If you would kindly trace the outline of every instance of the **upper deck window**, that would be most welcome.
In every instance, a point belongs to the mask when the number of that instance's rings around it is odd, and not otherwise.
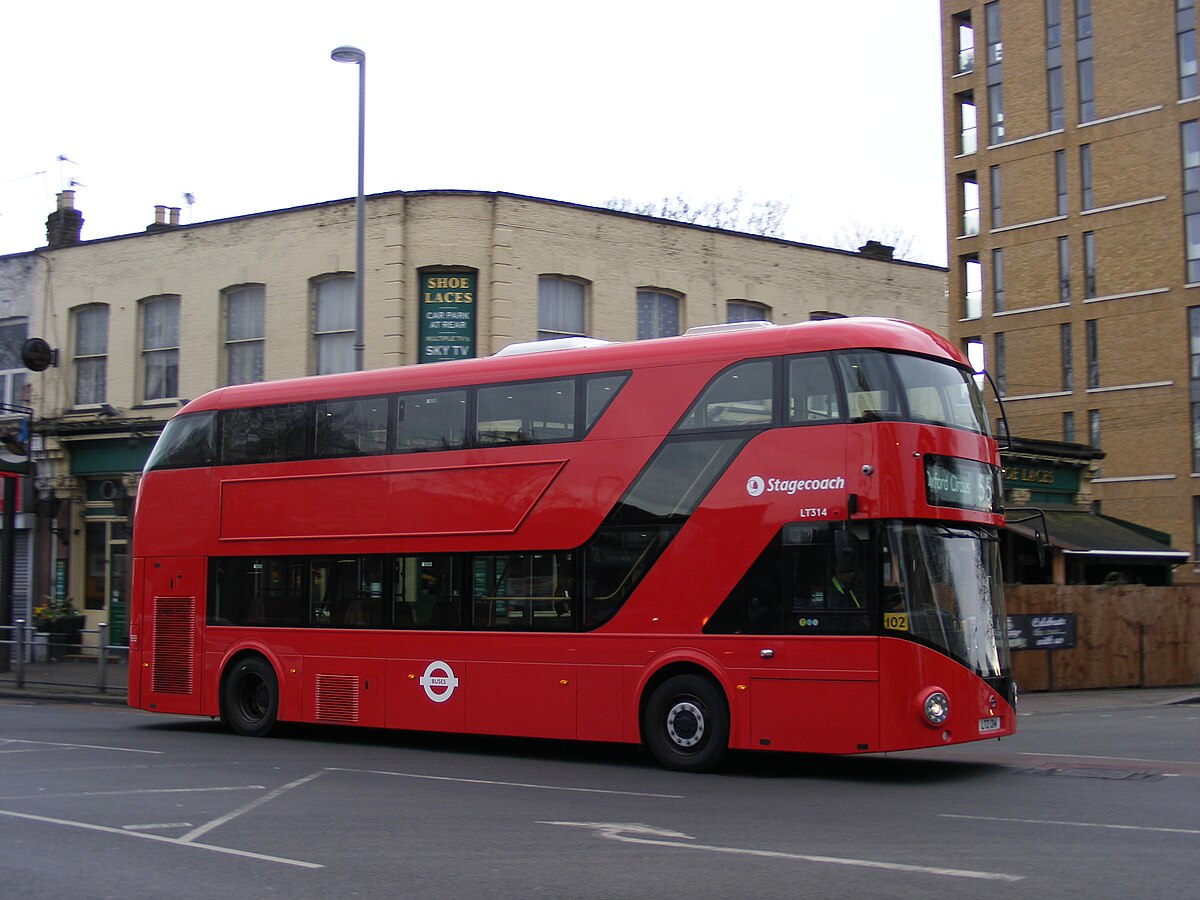
[[[919,357],[894,354],[890,357],[895,365],[909,408],[908,418],[913,421],[952,426],[982,433],[987,431],[987,420],[980,395],[969,373],[950,365]]]
[[[412,452],[457,449],[464,447],[466,441],[467,393],[465,389],[431,391],[417,394],[402,395],[398,400],[396,422],[396,452]]]
[[[315,455],[319,457],[368,455],[385,453],[387,449],[388,401],[386,397],[369,397],[318,401],[315,410]]]
[[[830,359],[826,354],[813,354],[790,359],[788,365],[789,405],[789,422],[793,424],[834,421],[841,418],[840,398]]]
[[[881,419],[902,419],[899,394],[893,373],[885,354],[873,351],[857,351],[839,354],[838,359],[839,367],[846,391],[848,414],[852,422],[873,421]]]
[[[214,410],[177,416],[168,421],[146,463],[145,470],[171,468],[212,466],[216,456],[216,432],[217,414]]]
[[[567,441],[575,437],[575,383],[573,379],[480,387],[477,392],[477,441],[480,446],[515,443],[537,443]]]
[[[227,464],[270,462],[301,459],[307,455],[308,404],[300,403],[223,411],[222,418],[221,460]]]
[[[746,361],[729,367],[710,383],[678,426],[678,431],[695,431],[730,428],[749,428],[770,426],[774,420],[774,361],[767,359]]]

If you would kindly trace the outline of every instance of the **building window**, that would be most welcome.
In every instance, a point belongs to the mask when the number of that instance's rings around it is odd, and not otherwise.
[[[969,11],[954,15],[952,24],[956,37],[957,60],[955,70],[957,74],[967,73],[973,71],[974,55],[974,32]]]
[[[0,322],[0,403],[26,405],[29,400],[26,394],[28,372],[21,358],[21,348],[28,336],[28,321],[24,318],[12,318]]]
[[[1191,404],[1192,446],[1192,473],[1200,473],[1200,402],[1194,401]]]
[[[1059,302],[1070,302],[1070,271],[1069,238],[1061,235],[1058,239],[1058,265],[1059,287]]]
[[[1080,148],[1080,171],[1081,193],[1081,209],[1086,210],[1093,208],[1092,178],[1092,158],[1090,144],[1082,144]]]
[[[636,299],[637,333],[637,340],[678,335],[680,328],[679,296],[653,290],[638,290]]]
[[[1089,446],[1095,449],[1101,449],[1101,434],[1100,411],[1096,409],[1088,410]]]
[[[164,296],[141,301],[142,323],[142,348],[143,394],[144,400],[149,401],[178,397],[179,339],[180,300],[178,296]]]
[[[960,154],[965,155],[975,154],[977,147],[977,111],[972,92],[966,92],[957,96],[960,139]]]
[[[1195,0],[1177,0],[1176,22],[1179,72],[1179,99],[1183,100],[1200,96],[1200,88],[1197,77],[1197,63],[1195,29]]]
[[[1094,232],[1086,232],[1082,234],[1083,242],[1083,251],[1085,286],[1085,298],[1094,298],[1096,294],[1096,256],[1094,236]]]
[[[742,300],[729,300],[726,304],[726,321],[730,323],[749,321],[769,321],[769,308],[761,304]]]
[[[1069,411],[1062,414],[1062,438],[1064,442],[1073,443],[1075,440],[1075,434],[1074,413]]]
[[[1062,64],[1061,29],[1061,15],[1060,0],[1045,0],[1046,50],[1047,84],[1049,131],[1059,130],[1064,127],[1064,102]]]
[[[586,287],[584,282],[560,276],[544,275],[539,277],[538,294],[538,340],[543,340],[574,336],[586,336],[585,305]]]
[[[980,194],[978,184],[974,173],[960,175],[960,190],[962,214],[962,228],[961,235],[966,236],[973,236],[979,234]]]
[[[1200,395],[1200,307],[1189,307],[1188,313],[1189,350],[1190,366],[1190,388],[1192,396]],[[1200,472],[1200,402],[1194,401],[1191,404],[1192,422],[1193,472]]]
[[[1004,312],[1005,306],[1003,255],[1002,249],[997,248],[992,250],[992,287],[993,313]]]
[[[106,401],[107,344],[109,312],[108,306],[91,306],[78,309],[73,313],[74,325],[74,335],[75,401],[76,405],[100,404]]]
[[[355,316],[354,275],[339,274],[314,280],[314,321],[313,330],[315,373],[319,375],[354,371],[355,365]]]
[[[1200,497],[1193,497],[1194,536],[1193,562],[1200,561]]]
[[[1001,142],[1004,137],[1004,126],[1001,64],[1003,55],[1000,31],[1000,2],[989,2],[985,6],[986,74],[988,102],[989,143],[994,144]]]
[[[226,290],[224,294],[225,318],[226,384],[258,383],[264,379],[264,312],[265,290],[262,285],[249,285]]]
[[[1002,396],[1006,395],[1006,352],[1005,335],[1002,331],[994,334],[994,356],[993,373],[998,392]]]
[[[989,187],[991,214],[991,228],[1000,228],[1002,223],[1001,206],[1001,183],[1000,168],[997,164],[989,167]]]
[[[1076,24],[1076,50],[1079,103],[1079,121],[1084,124],[1095,119],[1095,94],[1092,37],[1091,0],[1075,0]]]
[[[1195,381],[1200,381],[1200,307],[1189,307],[1188,312],[1189,346],[1190,360],[1190,380]]]
[[[972,370],[976,373],[981,373],[985,371],[986,355],[986,347],[979,335],[963,339],[963,353],[967,358],[971,365]]]
[[[1183,200],[1187,277],[1187,283],[1200,283],[1200,121],[1193,120],[1181,123],[1183,183]]]
[[[962,274],[964,282],[963,310],[962,319],[977,319],[981,317],[982,311],[982,274],[980,262],[977,256],[972,255],[962,258]]]
[[[1100,387],[1099,371],[1097,320],[1087,320],[1085,324],[1087,367],[1087,387],[1091,389]]]
[[[1054,153],[1055,167],[1056,205],[1056,215],[1062,216],[1067,214],[1067,183],[1065,151],[1059,150]]]
[[[1060,343],[1061,359],[1062,391],[1073,391],[1073,355],[1071,327],[1070,323],[1062,323],[1060,327]]]

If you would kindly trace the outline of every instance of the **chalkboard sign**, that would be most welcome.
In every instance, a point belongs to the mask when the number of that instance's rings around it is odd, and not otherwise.
[[[1014,615],[1007,617],[1010,650],[1049,650],[1072,649],[1076,644],[1076,614],[1054,613],[1046,614]]]

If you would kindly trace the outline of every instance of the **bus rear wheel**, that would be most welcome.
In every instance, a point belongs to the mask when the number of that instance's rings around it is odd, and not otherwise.
[[[259,656],[247,656],[236,661],[226,673],[221,685],[220,702],[222,720],[238,734],[255,737],[265,735],[276,725],[279,697],[278,684],[274,671],[267,661]]]
[[[685,674],[671,677],[655,688],[645,706],[643,716],[643,737],[652,754],[664,767],[678,771],[703,772],[715,767],[727,750],[729,735],[729,713],[724,694],[711,679],[698,675]]]

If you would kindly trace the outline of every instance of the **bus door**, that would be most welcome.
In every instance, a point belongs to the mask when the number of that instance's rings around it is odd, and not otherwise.
[[[141,622],[137,623],[141,665],[140,682],[143,708],[166,712],[197,714],[201,712],[200,672],[202,663],[201,628],[204,615],[204,560],[199,558],[146,559],[143,571]]]
[[[878,640],[873,636],[869,596],[862,579],[853,572],[838,571],[834,543],[839,523],[796,523],[785,527],[780,551],[779,584],[771,586],[771,597],[781,597],[780,607],[761,628],[757,658],[751,670],[751,746],[811,752],[851,753],[877,749],[879,738],[878,709]]]

